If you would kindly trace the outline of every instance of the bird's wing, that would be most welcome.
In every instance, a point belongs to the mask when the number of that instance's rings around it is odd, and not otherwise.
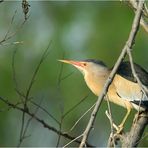
[[[125,99],[137,105],[141,102],[141,106],[145,107],[143,108],[148,108],[148,95],[146,95],[142,92],[140,87],[134,78],[133,74],[132,73],[131,67],[129,62],[123,62],[119,67],[116,75],[113,82],[116,89],[117,94],[123,99]],[[137,75],[144,86],[148,87],[148,73],[142,68],[139,65],[135,64],[134,64]]]
[[[132,72],[130,63],[127,61],[126,62],[122,62],[119,67],[117,71],[117,75],[118,74],[128,80],[136,83],[136,80],[133,75]],[[134,62],[134,67],[137,75],[138,77],[142,83],[144,85],[148,87],[148,72],[142,68],[142,67],[135,63]]]

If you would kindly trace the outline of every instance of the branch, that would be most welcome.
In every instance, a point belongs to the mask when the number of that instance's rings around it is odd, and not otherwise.
[[[48,130],[53,132],[57,134],[58,135],[60,135],[66,138],[67,139],[73,140],[75,139],[74,143],[75,142],[78,143],[82,142],[79,140],[75,138],[77,137],[74,137],[65,133],[62,133],[62,132],[58,130],[54,127],[51,126],[42,119],[38,117],[33,113],[32,114],[29,110],[19,107],[15,104],[11,103],[7,100],[1,97],[0,96],[0,100],[10,107],[11,107],[18,110],[22,112],[24,112],[31,117],[37,121],[42,125],[43,125],[43,127],[48,129]],[[94,147],[88,143],[85,144],[89,147]]]
[[[43,53],[39,62],[33,74],[30,82],[26,92],[25,96],[21,93],[17,87],[17,84],[16,79],[14,79],[16,87],[15,85],[16,92],[21,96],[19,97],[24,97],[24,103],[23,101],[24,110],[29,110],[28,105],[27,106],[30,94],[32,88],[38,72],[39,72],[40,67],[43,62],[49,54],[50,50],[49,49],[51,42],[52,41],[50,41],[48,46]],[[22,116],[22,120],[20,134],[20,140],[19,147],[20,145],[21,144],[23,139],[24,139],[25,136],[26,138],[25,134],[27,130],[25,130],[25,112],[23,112]],[[14,62],[15,52],[12,59],[12,64],[13,74],[14,74],[13,78],[15,78],[15,71]]]
[[[31,116],[28,120],[24,129],[24,131],[21,137],[20,138],[19,142],[17,146],[18,147],[20,147],[24,139],[28,138],[30,135],[28,136],[26,136],[26,134],[28,130],[28,128],[30,124],[33,119],[33,116]],[[39,108],[38,105],[33,114],[36,115]]]
[[[146,19],[147,17],[148,19],[148,10],[146,4],[146,2],[144,5],[143,12],[140,22],[140,23],[144,30],[148,33],[148,23]],[[138,5],[138,1],[134,0],[130,0],[128,1],[122,0],[128,3],[133,10],[135,12],[136,12]]]
[[[108,79],[107,80],[105,84],[102,92],[100,96],[99,96],[93,111],[92,111],[90,119],[84,132],[83,133],[83,137],[81,143],[79,147],[81,148],[84,147],[87,140],[89,134],[93,126],[93,124],[95,120],[96,116],[101,104],[103,99],[106,94],[109,87],[109,86],[114,78],[114,77],[119,66],[122,61],[126,55],[127,53],[127,47],[131,48],[132,50],[132,46],[133,46],[136,35],[139,28],[140,19],[142,14],[142,10],[144,2],[145,1],[141,0],[139,2],[138,8],[135,15],[133,22],[131,31],[129,35],[129,37],[127,41],[127,42],[122,50],[122,51],[113,69],[110,74]]]
[[[13,45],[23,43],[21,40],[20,42],[18,41],[11,43],[4,43],[9,40],[13,37],[19,32],[26,22],[27,22],[28,18],[23,21],[17,28],[16,31],[11,33],[11,28],[13,24],[17,11],[18,10],[15,10],[14,15],[13,15],[8,29],[3,39],[1,40],[0,41],[0,46],[11,44],[15,44]]]
[[[148,112],[144,112],[138,116],[136,114],[136,118],[138,118],[135,123],[134,121],[131,129],[130,132],[126,134],[123,136],[122,137],[122,147],[137,147],[140,141],[140,140],[142,137],[144,130],[148,123]]]

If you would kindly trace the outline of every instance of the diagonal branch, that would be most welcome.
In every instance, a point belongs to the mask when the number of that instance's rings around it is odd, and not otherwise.
[[[139,2],[138,8],[135,15],[133,22],[131,31],[129,35],[129,37],[127,41],[127,42],[122,50],[122,51],[116,63],[105,84],[102,92],[100,96],[99,96],[93,111],[92,111],[90,119],[84,132],[83,133],[83,137],[81,143],[79,147],[81,148],[84,147],[90,132],[93,126],[93,124],[95,120],[96,116],[101,104],[103,99],[106,94],[109,87],[109,86],[114,78],[114,77],[119,66],[122,61],[126,55],[127,53],[127,44],[128,46],[128,47],[132,49],[132,45],[133,46],[136,35],[139,28],[140,20],[142,14],[142,10],[144,2],[145,1],[141,0]]]
[[[148,33],[148,24],[147,20],[148,16],[148,9],[146,5],[146,2],[144,5],[143,12],[140,22],[140,23],[144,30]],[[126,1],[127,0],[122,0],[128,3],[130,5],[134,12],[136,12],[138,5],[138,1],[134,0],[130,0]]]

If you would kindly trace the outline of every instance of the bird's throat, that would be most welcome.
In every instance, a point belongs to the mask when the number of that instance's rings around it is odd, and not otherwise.
[[[106,74],[99,74],[97,75],[93,74],[93,76],[87,75],[84,77],[87,85],[93,93],[97,96],[99,96],[104,86],[105,82],[108,77],[108,75]]]

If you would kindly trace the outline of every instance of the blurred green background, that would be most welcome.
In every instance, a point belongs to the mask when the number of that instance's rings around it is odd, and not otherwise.
[[[101,1],[95,2],[80,2],[60,1],[56,2],[52,1],[29,1],[30,6],[29,18],[16,35],[4,43],[5,45],[0,45],[0,95],[12,102],[15,103],[20,99],[15,90],[15,85],[13,80],[12,63],[12,56],[15,50],[17,49],[15,60],[15,66],[18,88],[25,93],[27,89],[34,71],[44,51],[47,47],[50,41],[52,41],[49,55],[42,64],[38,73],[30,95],[36,103],[39,103],[42,98],[41,106],[50,112],[57,120],[61,121],[61,116],[86,96],[89,96],[63,119],[62,129],[63,133],[68,131],[79,117],[93,105],[97,98],[97,97],[92,94],[84,82],[82,75],[76,69],[69,65],[63,65],[56,60],[61,59],[77,59],[75,60],[91,58],[103,60],[109,67],[112,67],[116,61],[128,37],[134,15],[133,11],[128,6],[122,2]],[[0,146],[15,146],[18,144],[21,125],[21,121],[22,113],[13,109],[7,110],[7,106],[0,101]],[[20,25],[24,20],[24,15],[21,6],[21,1],[5,1],[0,4],[0,40],[2,40],[10,25],[13,16],[16,9],[17,12],[11,25],[11,29],[10,34],[16,31]],[[32,120],[27,133],[28,138],[27,138],[22,142],[21,146],[56,146],[58,137],[55,133],[46,129],[39,123],[34,120]],[[108,105],[104,101],[98,113],[94,128],[89,137],[89,143],[98,146],[106,146],[110,131],[110,125],[105,113]],[[148,69],[147,61],[148,63],[148,35],[141,27],[136,39],[136,43],[134,47],[133,54],[134,61],[146,69]],[[90,114],[89,112],[69,134],[75,136],[80,135],[87,124]],[[119,124],[127,110],[111,104],[114,121]],[[37,115],[51,125],[59,129],[58,124],[46,114],[40,110],[38,110]],[[129,130],[135,112],[134,110],[127,122],[125,130]],[[141,141],[139,146],[148,146],[148,138],[144,137]],[[61,138],[59,146],[62,146],[69,141]],[[63,78],[70,74],[70,76],[59,82],[59,77]],[[18,42],[24,41],[20,44],[10,44],[17,41]],[[35,107],[31,106],[31,111],[35,111]],[[146,128],[144,135],[146,135],[148,131]],[[71,146],[77,146],[74,142]]]

